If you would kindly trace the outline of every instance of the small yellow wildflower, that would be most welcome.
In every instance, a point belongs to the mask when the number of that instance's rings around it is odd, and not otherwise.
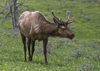
[[[56,59],[55,58],[55,60],[56,60]]]
[[[62,62],[65,63],[65,61]]]
[[[74,45],[77,46],[77,44]]]
[[[3,70],[1,71],[5,71],[7,70]]]
[[[20,65],[21,67],[23,66],[21,65]]]
[[[6,63],[5,66],[7,65]]]
[[[60,59],[56,60],[59,61],[59,60]]]
[[[1,64],[0,66],[1,68]]]
[[[85,56],[84,59],[86,59]]]
[[[45,67],[44,69],[46,69]]]

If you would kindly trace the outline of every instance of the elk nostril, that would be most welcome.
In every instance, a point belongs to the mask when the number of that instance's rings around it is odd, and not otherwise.
[[[72,33],[72,37],[75,37],[74,33],[73,35]]]

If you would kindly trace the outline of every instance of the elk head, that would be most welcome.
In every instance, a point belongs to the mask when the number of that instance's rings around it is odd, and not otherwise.
[[[65,37],[68,38],[73,39],[75,35],[72,33],[68,27],[68,24],[74,22],[74,17],[73,19],[69,19],[69,16],[71,12],[69,11],[67,11],[66,17],[67,15],[67,20],[63,21],[61,20],[63,19],[60,19],[55,15],[53,9],[52,11],[52,15],[55,17],[53,19],[56,24],[58,24],[58,33],[61,37]]]

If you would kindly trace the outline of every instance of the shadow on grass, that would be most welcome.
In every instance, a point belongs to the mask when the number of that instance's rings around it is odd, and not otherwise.
[[[64,64],[58,63],[54,63],[48,62],[48,64],[45,64],[45,61],[38,61],[34,60],[31,62],[28,61],[28,63],[38,64],[48,66],[53,66],[51,65],[56,66],[57,66],[61,67],[65,65]]]

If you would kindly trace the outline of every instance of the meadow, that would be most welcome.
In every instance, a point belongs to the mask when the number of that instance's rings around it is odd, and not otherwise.
[[[62,20],[66,20],[66,12],[67,10],[71,11],[70,20],[73,16],[75,18],[75,22],[70,24],[69,25],[70,28],[75,35],[75,38],[72,40],[70,40],[66,38],[54,37],[50,37],[48,42],[47,49],[47,53],[48,65],[45,65],[44,61],[43,48],[42,41],[36,41],[35,50],[32,62],[29,62],[28,59],[28,50],[27,53],[27,62],[24,62],[24,54],[23,45],[21,39],[20,34],[18,30],[16,31],[13,30],[12,20],[11,19],[7,20],[2,23],[0,23],[0,71],[100,71],[100,19],[100,0],[29,0],[24,0],[25,2],[24,6],[25,5],[29,5],[32,9],[28,9],[24,7],[22,8],[25,10],[31,11],[35,11],[37,10],[44,14],[47,18],[48,20],[53,22],[53,17],[51,13],[51,10],[54,10],[55,14],[60,18],[62,18]],[[19,7],[19,17],[23,11]],[[4,1],[0,2],[1,5],[4,5]],[[18,0],[18,3],[23,2],[22,0]],[[1,11],[1,7],[0,9]]]

